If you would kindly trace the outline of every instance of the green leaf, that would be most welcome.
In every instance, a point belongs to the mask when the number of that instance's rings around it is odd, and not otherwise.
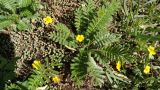
[[[71,77],[72,79],[79,88],[81,85],[83,85],[83,83],[87,74],[87,67],[88,67],[87,63],[88,59],[87,60],[88,57],[86,55],[87,53],[83,51],[80,51],[80,52],[77,57],[74,58],[73,63],[72,65],[71,63],[71,74],[72,72]]]
[[[19,21],[17,25],[17,28],[20,30],[26,30],[29,26],[29,25],[22,21]]]
[[[102,67],[98,66],[93,57],[91,57],[91,53],[89,53],[88,56],[89,61],[88,62],[88,67],[87,71],[89,74],[90,77],[91,75],[91,81],[94,86],[100,86],[101,88],[102,84],[104,84],[104,80],[105,78],[104,72]]]
[[[53,31],[53,32],[49,34],[50,38],[54,41],[57,42],[62,45],[66,45],[72,48],[78,47],[77,46],[77,45],[74,40],[72,35],[71,34],[71,33],[68,27],[65,25],[61,23],[58,23],[55,27],[55,31]]]
[[[14,21],[15,23],[18,19],[18,15],[16,14],[12,14],[7,16],[1,15],[0,16],[0,29],[3,29],[8,27],[12,25],[10,24],[14,24]]]
[[[115,42],[119,41],[119,39],[118,35],[114,34],[110,34],[109,32],[107,33],[102,32],[98,32],[94,35],[93,46],[95,48],[101,48],[106,47],[110,45]]]
[[[12,83],[8,85],[6,83],[5,90],[21,90],[21,88],[16,84],[14,83]]]
[[[95,17],[93,18],[91,23],[89,23],[89,26],[88,26],[86,34],[92,36],[92,34],[96,33],[94,32],[103,31],[101,30],[105,31],[106,29],[106,25],[108,25],[112,19],[112,15],[118,10],[119,6],[119,4],[117,0],[113,0],[112,3],[104,5],[100,8],[99,9],[97,12],[97,15],[93,16]]]
[[[16,7],[15,0],[0,0],[0,4],[2,8],[12,11],[12,13],[14,13],[16,9]]]
[[[32,15],[32,12],[27,9],[26,9],[22,11],[21,10],[20,15],[22,17],[27,17]]]
[[[32,0],[18,0],[19,7],[21,8],[26,7],[32,4]]]
[[[12,20],[2,20],[4,21],[0,21],[0,29],[3,29],[10,26],[13,22]]]
[[[96,8],[94,0],[86,0],[86,3],[82,3],[82,7],[81,5],[77,10],[76,8],[75,15],[75,26],[78,33],[83,33],[81,32],[86,30],[88,26],[91,21],[91,20],[95,14],[96,12],[95,13],[95,8]]]

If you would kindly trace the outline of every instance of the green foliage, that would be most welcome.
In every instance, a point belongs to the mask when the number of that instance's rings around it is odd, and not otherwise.
[[[115,71],[113,71],[113,69],[108,65],[110,64],[106,65],[106,67],[104,71],[105,71],[105,73],[107,76],[108,81],[110,85],[112,85],[113,88],[117,88],[120,84],[121,83],[130,84],[131,82],[131,80],[129,78],[122,74]]]
[[[30,26],[28,26],[32,24],[28,23],[29,20],[33,18],[31,17],[34,16],[39,8],[38,8],[40,5],[41,4],[37,2],[39,1],[33,0],[0,0],[0,13],[1,17],[2,17],[4,18],[0,18],[0,29],[10,28],[8,27],[15,25],[16,27],[16,29],[21,30],[26,30],[30,28]],[[35,10],[35,6],[37,7]],[[13,26],[11,29],[14,28]],[[13,16],[13,18],[10,17]],[[24,19],[26,20],[23,20]]]
[[[106,30],[109,25],[109,24],[112,19],[112,15],[117,11],[119,7],[117,6],[119,5],[118,1],[114,0],[113,1],[113,2],[102,5],[103,6],[96,7],[95,2],[92,0],[88,0],[84,3],[81,4],[83,5],[79,7],[75,12],[75,23],[76,31],[79,35],[80,34],[84,35],[85,39],[82,43],[82,44],[76,42],[75,39],[76,34],[74,33],[70,33],[70,30],[63,24],[59,24],[55,25],[55,28],[56,30],[50,34],[50,38],[54,41],[59,43],[61,45],[66,45],[72,48],[77,48],[78,52],[77,56],[72,60],[73,62],[71,65],[71,77],[72,79],[78,87],[82,86],[84,82],[87,77],[91,77],[91,81],[92,85],[97,86],[102,86],[102,84],[104,84],[106,76],[104,75],[105,73],[102,67],[98,65],[97,60],[93,57],[92,58],[91,53],[93,53],[93,56],[97,53],[91,52],[95,49],[97,49],[99,51],[103,50],[105,52],[107,51],[110,55],[110,53],[114,55],[116,53],[113,53],[108,50],[104,50],[103,48],[112,48],[107,46],[112,46],[113,43],[119,41],[119,36],[110,32]],[[116,59],[111,57],[110,57],[109,59]],[[77,47],[77,45],[80,45],[80,48]],[[117,54],[117,52],[115,56],[118,57]],[[70,44],[68,43],[72,42],[72,44]],[[103,61],[104,59],[105,58],[101,59]]]
[[[55,70],[54,71],[54,66],[56,66],[53,61],[51,62],[50,63],[48,58],[45,59],[46,63],[45,64],[47,65],[41,64],[40,63],[39,69],[35,70],[33,70],[33,72],[27,79],[22,82],[18,82],[9,84],[5,86],[6,90],[10,90],[14,89],[19,90],[35,90],[39,87],[41,87],[48,84],[54,82],[50,80],[52,79],[51,78],[54,76],[58,75],[59,72]]]
[[[127,61],[125,60],[130,61],[132,61],[130,60],[134,57],[128,56],[129,52],[129,49],[119,45],[112,45],[114,46],[110,46],[104,49],[104,51],[107,51],[103,53],[105,54],[105,56],[109,59],[120,60],[122,60]]]
[[[100,31],[106,30],[106,25],[110,25],[109,24],[112,19],[112,15],[116,12],[116,9],[117,11],[119,7],[119,3],[115,0],[113,0],[113,2],[109,4],[105,5],[104,5],[98,9],[98,10],[94,16],[91,23],[89,25],[87,29],[86,35],[90,35]]]
[[[19,7],[22,8],[27,7],[32,4],[33,0],[17,0],[18,4]]]
[[[95,36],[94,34],[94,41],[92,42],[93,44],[92,43],[93,46],[92,47],[96,49],[97,48],[103,48],[108,46],[115,42],[119,41],[119,39],[117,35],[108,33],[108,31],[105,35],[105,32],[97,32]]]
[[[5,90],[28,90],[26,86],[27,85],[26,82],[15,82],[17,83],[5,84]]]
[[[158,86],[159,82],[157,82],[159,78],[159,76],[157,76],[157,69],[154,68],[154,64],[152,63],[152,59],[149,57],[147,49],[150,45],[154,47],[157,54],[154,56],[153,56],[155,60],[158,60],[155,58],[159,57],[158,51],[159,39],[159,22],[159,8],[158,2],[157,0],[145,1],[131,1],[128,5],[128,1],[124,1],[126,0],[122,1],[123,5],[121,9],[122,9],[122,13],[121,14],[119,13],[121,21],[120,20],[121,25],[121,29],[123,32],[124,33],[121,42],[122,43],[125,43],[125,45],[123,44],[123,46],[128,48],[132,50],[129,51],[133,54],[129,54],[133,57],[135,57],[134,60],[130,61],[129,57],[128,59],[128,63],[131,65],[130,68],[125,68],[127,67],[123,68],[126,69],[124,73],[125,74],[132,80],[132,83],[131,84],[119,83],[119,87],[123,88],[125,85],[127,88],[131,88],[135,90],[138,89],[147,89],[151,90],[154,89],[158,89],[159,85]],[[149,64],[151,68],[150,74],[146,75],[143,72],[145,64]],[[159,64],[158,66],[156,61],[156,65],[158,68],[159,66]],[[143,7],[143,11],[142,9]]]
[[[10,20],[5,20],[0,22],[0,27],[1,25],[0,29],[2,29],[12,24],[13,22]]]
[[[130,7],[126,5],[127,3],[127,1],[124,1],[124,3],[125,7],[122,7],[122,10],[124,15],[121,15],[124,17],[121,17],[122,21],[122,30],[126,32],[131,36],[135,38],[133,38],[135,42],[139,45],[140,49],[143,49],[147,47],[146,44],[146,43],[151,42],[157,42],[155,41],[159,40],[159,35],[157,33],[159,32],[158,27],[159,17],[158,17],[159,15],[158,4],[157,0],[154,0],[149,3],[148,3],[149,1],[140,2],[136,1],[132,1],[131,4],[133,4],[133,6],[129,8]],[[145,8],[143,12],[147,13],[144,15],[143,13],[139,13],[141,12],[141,8]],[[135,8],[134,9],[133,11],[132,8],[134,7],[137,7]],[[143,6],[144,5],[146,6]]]
[[[32,16],[32,12],[27,9],[24,10],[20,12],[20,16],[23,17]]]
[[[83,85],[84,81],[88,76],[89,78],[90,76],[92,85],[97,86],[101,86],[104,84],[106,76],[104,71],[102,67],[98,65],[97,61],[105,67],[101,62],[105,62],[106,65],[109,62],[104,60],[107,59],[111,60],[115,59],[121,56],[116,53],[120,52],[122,51],[119,51],[115,53],[113,51],[105,49],[103,48],[112,48],[112,44],[119,41],[119,36],[110,32],[106,30],[110,23],[112,19],[112,15],[118,10],[118,5],[119,5],[118,1],[114,0],[113,1],[113,2],[105,4],[96,8],[95,2],[92,0],[87,0],[86,3],[82,4],[76,11],[75,14],[75,26],[78,34],[80,34],[84,35],[85,39],[85,41],[81,44],[78,45],[83,45],[82,48],[80,48],[77,56],[73,59],[73,63],[71,64],[71,68],[72,78],[79,87],[82,85]],[[100,59],[93,57],[92,56],[93,53],[93,56],[98,55],[99,52],[103,51],[103,56],[102,54],[98,56],[99,58]],[[116,58],[112,57],[108,57],[105,52],[107,52],[113,56],[117,57]]]
[[[22,90],[15,84],[9,84],[11,85],[6,86],[8,85],[5,86],[5,90]]]
[[[47,58],[44,60],[46,61],[46,65],[41,64],[40,69],[36,70],[34,70],[34,73],[30,76],[29,76],[27,81],[28,85],[28,89],[31,90],[35,90],[36,88],[41,87],[44,85],[48,84],[49,83],[54,81],[51,81],[51,78],[54,76],[58,75],[58,71],[54,70],[54,66],[56,66],[54,63],[54,61],[49,62],[49,59]]]
[[[89,75],[92,79],[91,80],[91,84],[92,82],[93,86],[101,86],[105,83],[104,82],[105,77],[104,72],[102,67],[98,66],[94,59],[91,55],[91,53],[88,54],[88,60],[89,58],[87,65],[88,63],[88,68],[87,73],[88,71]]]
[[[109,63],[109,61],[113,61],[114,60],[118,61],[119,60],[127,62],[133,61],[134,59],[134,57],[128,56],[129,50],[128,49],[123,47],[119,45],[111,45],[107,47],[100,50],[98,50],[92,49],[91,51],[94,55],[94,59],[95,57],[98,62],[99,60],[99,63],[103,65],[105,68]]]
[[[16,0],[0,0],[0,2],[1,8],[0,6],[1,10],[1,13],[4,9],[5,10],[10,13],[14,13],[16,9],[16,3],[15,5]],[[4,12],[5,12],[5,11],[4,10]]]
[[[70,64],[70,67],[66,67],[71,69],[71,79],[79,88],[89,82],[92,86],[99,87],[108,85],[108,89],[131,89],[135,90],[142,89],[155,89],[160,88],[159,76],[160,66],[158,65],[160,57],[157,43],[160,38],[159,33],[159,25],[160,17],[158,0],[144,1],[138,1],[130,0],[132,1],[122,0],[96,0],[85,0],[75,11],[75,18],[74,23],[75,27],[69,28],[64,24],[60,23],[55,23],[53,30],[49,35],[50,39],[61,47],[65,47],[64,51],[59,50],[57,51],[51,50],[52,54],[47,56],[45,60],[38,70],[33,70],[33,73],[25,80],[21,82],[7,83],[6,89],[35,90],[39,87],[42,87],[46,85],[51,89],[51,83],[54,81],[51,81],[52,76],[59,74],[58,70],[64,69],[66,62]],[[32,15],[34,17],[38,8],[38,2],[34,0],[0,0],[0,29],[8,28],[8,26],[12,26],[16,25],[16,29],[21,30],[27,30],[31,25],[29,19],[32,19]],[[13,74],[6,70],[14,69],[13,62],[12,64],[3,58],[2,57],[0,63],[0,67],[1,73],[3,70],[2,76],[8,78],[4,78],[0,82],[4,83],[8,80],[12,80],[14,77],[7,76]],[[148,57],[147,47],[150,45],[155,46],[155,50],[156,54],[152,56],[153,58]],[[151,69],[150,73],[148,75],[143,72],[145,65],[150,65]],[[121,62],[121,71],[117,70],[116,64],[117,60]],[[84,39],[82,42],[76,41],[78,35],[83,35]],[[109,27],[117,28],[112,33]],[[121,11],[117,12],[120,8],[121,6]],[[117,17],[114,17],[116,13]],[[74,28],[76,30],[70,30]],[[64,52],[66,49],[67,53]],[[114,27],[114,23],[116,26]]]
[[[17,58],[10,60],[7,59],[2,57],[1,55],[0,57],[0,74],[1,72],[0,76],[1,80],[0,81],[0,88],[4,89],[2,88],[4,88],[4,83],[8,81],[8,80],[12,80],[16,77],[14,72],[16,65],[15,67]]]
[[[5,73],[7,79],[4,83],[3,81],[2,84],[5,84],[5,90],[13,90],[11,89],[20,90],[35,90],[42,87],[46,86],[46,88],[50,88],[46,90],[52,90],[53,87],[51,86],[55,84],[54,83],[52,80],[52,77],[57,76],[59,76],[59,73],[57,69],[63,68],[62,67],[62,63],[64,60],[63,61],[64,55],[64,51],[61,49],[54,49],[50,52],[52,52],[52,54],[48,56],[43,60],[41,60],[42,62],[38,66],[37,65],[38,69],[33,69],[33,72],[28,75],[25,79],[21,80],[18,81],[17,79],[16,83],[9,78],[14,76],[9,73],[10,72]],[[1,61],[0,64],[0,71],[2,66],[6,68],[9,67],[9,68],[14,70],[15,69],[10,67],[13,65],[7,64],[8,65],[10,66],[6,66],[6,63],[7,63],[4,59],[2,63]],[[7,80],[11,80],[11,82],[9,81]],[[51,84],[52,82],[52,85],[49,85]],[[2,70],[4,69],[3,67]],[[1,60],[2,60],[1,58],[0,62]],[[15,66],[15,63],[14,64]],[[3,76],[4,78],[4,75]]]
[[[51,33],[50,32],[50,37],[53,41],[57,42],[62,45],[66,45],[70,47],[74,47],[73,48],[77,47],[77,45],[74,41],[76,40],[73,39],[74,37],[70,31],[64,24],[60,23],[56,25],[55,28],[56,31],[55,31]]]
[[[75,63],[71,64],[71,68],[72,72],[71,70],[72,75],[71,73],[71,77],[75,82],[75,84],[79,87],[82,85],[86,77],[87,73],[87,69],[88,65],[87,66],[88,58],[86,55],[87,53],[88,52],[80,51],[80,54],[72,60],[74,60],[74,62]]]
[[[20,30],[25,30],[29,28],[30,27],[29,24],[26,23],[21,20],[17,23],[17,29]]]
[[[81,4],[83,5],[81,6],[77,9],[76,8],[75,15],[75,25],[77,33],[82,33],[83,30],[83,32],[86,31],[87,27],[91,21],[89,20],[93,18],[93,15],[95,12],[96,7],[95,4],[94,0],[86,0],[86,2]]]

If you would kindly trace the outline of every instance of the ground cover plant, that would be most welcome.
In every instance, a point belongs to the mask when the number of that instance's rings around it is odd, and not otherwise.
[[[0,41],[1,41],[0,46],[0,88],[3,90],[72,90],[102,90],[113,89],[142,90],[140,89],[149,90],[158,90],[160,87],[160,46],[159,42],[160,38],[160,5],[158,0],[115,0],[82,0],[78,1],[66,0],[6,0],[0,0]],[[70,11],[65,7],[71,5]],[[57,5],[62,8],[57,9]],[[61,13],[56,13],[58,9]]]

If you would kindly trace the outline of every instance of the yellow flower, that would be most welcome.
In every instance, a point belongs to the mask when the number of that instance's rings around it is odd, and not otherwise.
[[[76,39],[78,42],[82,42],[84,39],[84,35],[78,35],[77,34]]]
[[[58,84],[60,82],[60,78],[58,76],[54,76],[53,78],[52,76],[52,81],[56,84]]]
[[[119,72],[121,67],[121,62],[119,60],[116,65],[116,68]]]
[[[150,57],[151,56],[152,56],[156,54],[155,48],[152,46],[150,46],[147,48],[149,52]]]
[[[46,16],[48,17],[43,18],[43,22],[47,25],[52,23],[53,21],[53,20],[50,16]]]
[[[146,65],[143,72],[146,74],[148,74],[150,71],[150,66]]]
[[[38,60],[34,60],[33,64],[32,62],[32,67],[38,70],[41,64],[42,63]]]

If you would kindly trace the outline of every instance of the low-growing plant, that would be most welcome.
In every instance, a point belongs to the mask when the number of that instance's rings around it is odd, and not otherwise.
[[[128,49],[126,49],[120,45],[113,45],[118,43],[121,36],[120,34],[116,34],[109,32],[107,28],[110,24],[112,20],[112,16],[118,11],[120,4],[118,0],[113,0],[110,2],[103,2],[103,4],[99,6],[96,6],[95,2],[92,0],[86,0],[86,2],[81,4],[81,5],[75,12],[75,22],[76,32],[71,32],[71,30],[65,25],[61,23],[59,23],[55,26],[54,31],[50,34],[50,38],[54,41],[59,43],[59,44],[64,46],[69,49],[75,51],[76,55],[72,60],[71,69],[71,77],[72,79],[78,87],[84,85],[86,79],[90,77],[90,84],[94,86],[102,86],[105,82],[109,80],[110,84],[114,84],[114,80],[119,80],[124,81],[117,76],[117,73],[113,73],[114,70],[113,70],[112,66],[108,65],[113,61],[118,61],[119,59],[121,63],[122,61],[128,57],[127,50]],[[127,83],[130,80],[126,80]]]
[[[86,0],[80,4],[80,5],[74,12],[75,17],[74,22],[74,27],[72,27],[72,30],[66,25],[62,23],[55,23],[52,30],[49,34],[49,39],[56,43],[64,52],[59,51],[55,53],[53,50],[53,55],[46,56],[46,60],[36,60],[32,62],[33,71],[25,80],[19,81],[12,83],[7,82],[5,86],[6,90],[11,89],[33,90],[40,89],[44,90],[48,89],[50,90],[59,88],[53,86],[60,85],[61,81],[62,81],[59,75],[59,69],[65,68],[70,69],[66,72],[70,74],[71,79],[78,88],[87,84],[97,88],[105,87],[111,89],[131,89],[135,90],[144,89],[156,89],[160,88],[159,73],[160,68],[159,63],[160,58],[159,55],[159,46],[157,45],[159,38],[159,23],[157,23],[159,18],[159,10],[154,10],[158,2],[156,0],[146,1],[142,1],[112,0],[109,1],[105,0],[99,0],[96,2],[93,0]],[[19,30],[18,25],[19,20],[23,20],[24,18],[28,18],[28,14],[19,14],[26,10],[30,10],[35,12],[32,5],[31,0],[18,0],[19,2],[8,0],[8,1],[5,0],[0,2],[0,4],[5,5],[0,11],[1,14],[9,20],[4,23],[7,23],[13,20]],[[120,26],[117,31],[110,30],[110,26],[112,26],[113,22],[118,22],[112,18],[118,19],[118,15],[120,15],[119,20]],[[54,20],[50,16],[46,16],[43,20],[46,26],[50,25],[51,27]],[[0,70],[3,65],[7,65],[6,62],[0,62]],[[12,7],[16,7],[14,12],[14,8],[10,8],[8,4],[3,1],[10,3]],[[65,63],[70,64],[69,67],[65,67]],[[2,28],[8,27],[2,25]],[[141,15],[141,13],[146,14],[147,15]],[[13,19],[17,17],[20,19]],[[26,4],[20,3],[21,1]],[[33,16],[33,13],[29,15]],[[44,27],[51,29],[50,27]],[[12,25],[10,24],[4,24],[7,25]],[[141,8],[143,9],[141,12]]]
[[[61,80],[60,75],[59,77],[59,72],[54,68],[56,67],[60,68],[62,66],[54,63],[56,62],[55,59],[59,60],[56,58],[52,57],[51,59],[47,58],[44,59],[46,60],[42,61],[46,63],[41,63],[41,61],[37,59],[38,60],[34,60],[34,62],[32,64],[33,69],[33,73],[26,78],[26,79],[22,81],[18,81],[14,83],[6,83],[5,88],[5,90],[10,90],[14,89],[19,90],[38,90],[36,89],[40,90],[37,88],[43,88],[44,85],[44,88],[49,89],[54,89],[52,88],[56,89],[54,87],[49,84],[51,83],[58,84]],[[60,56],[57,58],[60,58],[60,61],[58,62],[61,62],[63,55],[61,52],[61,56],[60,53],[59,54]]]
[[[158,27],[159,23],[159,16],[158,1],[157,0],[153,1],[130,1],[132,2],[125,1],[121,2],[123,3],[121,10],[122,8],[123,15],[119,15],[124,17],[120,17],[121,21],[121,29],[123,32],[123,37],[121,41],[122,45],[131,49],[133,54],[131,54],[135,57],[133,61],[132,59],[132,62],[127,62],[131,64],[130,68],[126,68],[126,70],[125,75],[131,79],[132,80],[132,84],[127,84],[129,85],[123,84],[125,83],[118,85],[122,88],[131,88],[135,90],[140,89],[155,89],[159,88],[159,84],[160,82],[158,80],[159,76],[157,76],[157,72],[159,71],[158,58],[159,58],[158,54],[159,46],[159,32]]]
[[[22,80],[21,79],[19,80],[13,81],[13,80],[18,77],[15,76],[14,79],[7,76],[3,79],[8,79],[4,82],[6,83],[3,82],[2,84],[5,84],[5,90],[10,90],[14,89],[19,90],[38,90],[42,88],[48,89],[51,90],[56,89],[58,88],[53,86],[55,86],[61,82],[62,80],[61,76],[59,72],[59,69],[62,68],[62,64],[64,56],[64,52],[62,50],[58,49],[55,50],[53,50],[53,55],[45,56],[47,57],[43,60],[38,59],[34,60],[31,66],[32,66],[32,72],[28,74],[28,76]],[[11,67],[11,69],[13,73],[15,68],[12,68],[14,64],[12,65],[6,64],[10,66],[7,66],[6,68]],[[8,75],[9,73],[12,77],[14,77],[10,73],[6,71],[7,72],[4,74]],[[0,66],[4,64],[5,65],[4,63],[0,64]],[[3,70],[7,70],[5,68],[4,69],[2,68]],[[1,67],[0,69],[1,70]],[[8,73],[8,74],[7,74],[6,73]]]

